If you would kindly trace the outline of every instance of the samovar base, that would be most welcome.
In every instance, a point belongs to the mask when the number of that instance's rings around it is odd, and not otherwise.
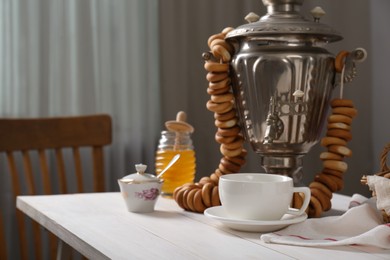
[[[303,174],[302,167],[303,169],[303,154],[295,155],[267,155],[261,154],[261,166],[265,169],[266,173],[284,175],[293,178],[294,186],[298,187],[299,186],[303,186],[302,180]]]

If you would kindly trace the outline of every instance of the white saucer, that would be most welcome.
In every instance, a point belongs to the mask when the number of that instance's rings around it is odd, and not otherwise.
[[[204,213],[205,216],[218,220],[228,227],[235,230],[250,232],[262,232],[262,233],[275,231],[283,228],[289,225],[298,223],[303,221],[307,219],[307,214],[305,213],[299,216],[287,214],[284,215],[281,220],[269,221],[251,220],[247,220],[237,219],[229,217],[222,206],[215,206],[217,207],[212,207],[205,210]]]

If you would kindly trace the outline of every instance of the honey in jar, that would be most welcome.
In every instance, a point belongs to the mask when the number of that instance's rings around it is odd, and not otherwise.
[[[185,122],[186,115],[181,110],[177,115],[176,121],[168,121],[164,124],[168,130],[161,132],[161,137],[159,141],[158,148],[156,152],[155,165],[157,175],[163,170],[176,154],[180,154],[180,158],[163,174],[162,178],[164,181],[162,188],[161,194],[166,197],[170,197],[176,188],[185,184],[194,182],[196,170],[196,160],[195,153],[191,137],[193,130],[192,126]]]

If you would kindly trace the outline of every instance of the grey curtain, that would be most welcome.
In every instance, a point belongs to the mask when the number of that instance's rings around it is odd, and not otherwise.
[[[107,189],[119,191],[116,180],[134,170],[134,164],[141,162],[151,165],[154,161],[153,152],[160,125],[159,75],[158,4],[158,0],[112,0],[0,0],[0,117],[35,117],[106,113],[113,117],[113,143],[106,151],[106,171]],[[8,175],[5,157],[0,157],[0,187],[0,199],[1,213],[5,219],[10,259],[18,259],[14,218],[15,206],[11,196],[11,182]]]

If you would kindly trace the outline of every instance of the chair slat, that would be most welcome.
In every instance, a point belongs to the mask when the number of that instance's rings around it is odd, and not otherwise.
[[[21,259],[28,259],[28,244],[26,230],[25,220],[24,215],[21,211],[17,210],[15,214],[16,214],[16,219],[18,227],[18,232],[20,243],[20,247]]]
[[[18,173],[16,165],[14,156],[12,151],[9,151],[6,153],[7,157],[8,164],[10,171],[13,189],[13,193],[15,198],[19,195],[21,194],[21,183],[19,177],[19,173]]]
[[[101,192],[105,190],[104,183],[105,183],[104,176],[104,168],[103,151],[101,146],[94,146],[93,149],[93,164],[94,184],[94,191],[97,192]]]
[[[60,193],[67,193],[67,184],[65,170],[65,166],[63,156],[62,149],[58,148],[59,149],[55,149],[56,159],[57,168],[58,172],[59,182],[60,189]]]
[[[40,171],[43,185],[43,190],[45,194],[50,194],[52,193],[51,184],[51,178],[50,178],[48,162],[46,154],[44,149],[39,149],[38,152],[39,156],[39,160],[41,172]]]
[[[35,258],[36,259],[43,259],[42,245],[41,232],[41,227],[38,222],[33,221],[32,226],[32,231],[34,239]]]
[[[10,170],[13,189],[14,199],[15,197],[14,203],[16,203],[16,196],[20,195],[21,193],[21,188],[18,170],[17,169],[15,160],[13,152],[9,151],[5,154],[7,154],[7,159]],[[26,228],[23,214],[18,209],[15,214],[16,214],[16,220],[18,228],[18,234],[20,242],[21,254],[21,259],[27,259],[27,245],[28,247],[26,236]]]
[[[36,194],[36,189],[31,162],[30,155],[28,151],[27,150],[23,150],[22,152],[23,158],[23,164],[25,173],[25,177],[27,181],[26,184],[28,192],[28,194]]]
[[[28,150],[23,150],[22,152],[23,158],[23,162],[25,174],[25,177],[27,181],[27,185],[28,193],[32,195],[37,194],[33,171],[32,167],[30,154]],[[41,233],[39,224],[34,221],[33,220],[32,227],[32,231],[34,239],[34,242],[36,246],[34,247],[35,251],[35,258],[38,259],[42,259]],[[24,243],[27,248],[27,242],[28,244],[26,234],[23,234],[23,238],[20,239],[26,240]],[[18,211],[19,215],[22,215],[19,217],[23,222],[23,217],[22,212]],[[23,256],[23,259],[27,259],[26,256]]]
[[[57,258],[57,254],[59,239],[53,233],[49,233],[49,243],[50,259],[58,259],[60,258]]]
[[[84,190],[83,178],[82,173],[82,167],[80,151],[78,147],[73,147],[72,152],[73,150],[73,157],[75,170],[75,174],[77,182],[77,188],[79,193],[83,192]]]
[[[7,251],[5,233],[4,223],[2,215],[0,213],[0,259],[8,259],[7,256]]]
[[[43,182],[43,187],[45,194],[51,194],[52,192],[49,170],[48,162],[46,153],[44,149],[40,149],[39,151],[40,164]],[[62,193],[66,193],[66,183],[65,174],[64,170],[60,170],[61,166],[58,166],[58,162],[60,161],[59,165],[63,165],[62,154],[61,152],[58,153],[56,148],[56,156],[57,168],[59,173],[60,191]],[[50,259],[56,259],[56,253],[58,241],[57,237],[51,233],[49,233],[49,243]],[[40,251],[43,246],[39,245]],[[39,239],[40,245],[41,243],[41,239]],[[36,259],[41,259],[40,257]],[[36,224],[38,223],[34,223],[34,225]]]

